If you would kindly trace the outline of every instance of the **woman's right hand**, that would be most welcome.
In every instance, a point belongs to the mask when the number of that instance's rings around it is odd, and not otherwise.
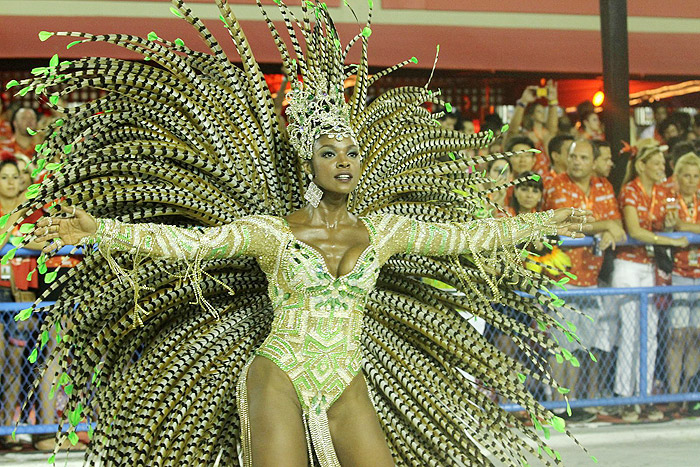
[[[36,224],[34,232],[37,243],[44,243],[54,240],[52,243],[46,245],[41,251],[48,252],[60,248],[65,245],[76,245],[84,238],[95,234],[97,229],[97,223],[95,219],[85,211],[72,206],[56,205],[57,214],[42,217]]]

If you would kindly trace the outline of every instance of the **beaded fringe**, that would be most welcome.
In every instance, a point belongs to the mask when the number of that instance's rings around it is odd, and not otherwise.
[[[303,416],[308,419],[308,429],[313,447],[313,451],[317,457],[321,467],[340,467],[340,463],[336,455],[330,432],[326,408],[322,407],[312,408]]]

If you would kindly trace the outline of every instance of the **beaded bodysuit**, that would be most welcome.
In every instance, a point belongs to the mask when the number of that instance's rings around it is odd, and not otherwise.
[[[268,293],[274,315],[271,332],[254,353],[272,361],[288,375],[295,389],[303,411],[308,441],[322,465],[339,465],[330,438],[326,413],[362,368],[363,357],[361,339],[366,298],[374,287],[382,265],[394,254],[405,253],[433,256],[473,253],[539,236],[552,230],[548,213],[536,213],[526,217],[507,219],[484,219],[462,224],[426,223],[395,215],[378,215],[361,219],[369,232],[370,244],[360,255],[351,271],[338,277],[331,274],[322,255],[313,247],[296,239],[284,218],[268,216],[250,216],[222,227],[194,230],[155,224],[127,224],[101,218],[95,240],[108,259],[113,251],[134,251],[138,254],[192,262],[243,255],[254,256],[268,279]],[[238,382],[238,399],[245,459],[250,465],[246,377],[250,359]]]

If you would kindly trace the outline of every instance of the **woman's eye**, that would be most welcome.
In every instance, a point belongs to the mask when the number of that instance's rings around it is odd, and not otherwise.
[[[357,152],[352,152],[348,154],[349,157],[353,157],[354,158],[359,157],[359,153]]]
[[[329,158],[334,156],[334,153],[332,152],[328,151],[323,153],[322,152],[322,157]]]

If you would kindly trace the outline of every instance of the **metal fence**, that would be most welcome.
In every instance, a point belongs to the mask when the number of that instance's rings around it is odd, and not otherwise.
[[[691,401],[700,401],[700,285],[634,288],[571,288],[556,294],[593,317],[592,323],[586,319],[574,323],[580,337],[597,361],[593,363],[589,353],[560,334],[557,338],[578,363],[578,367],[552,360],[551,365],[559,382],[570,390],[568,403],[572,408]],[[29,388],[34,382],[36,366],[43,362],[55,343],[50,340],[33,365],[28,360],[43,318],[42,313],[34,313],[29,320],[15,322],[14,317],[19,310],[28,307],[28,303],[0,302],[0,377],[0,436],[10,435],[15,428],[15,421],[20,420],[15,433],[54,433],[58,428],[57,421],[67,398],[64,387],[59,384],[52,386],[50,381],[43,382],[25,410],[20,410]],[[557,394],[553,394],[546,387],[533,385],[529,388],[546,407],[556,409],[566,407],[567,403]],[[565,240],[562,246],[589,246],[596,241],[590,237],[582,240]],[[636,351],[622,353],[618,344],[624,334]],[[497,335],[489,335],[487,328],[486,336],[499,346],[508,345]],[[500,400],[505,410],[520,410],[519,406]],[[37,252],[19,249],[16,256],[36,256]],[[689,235],[692,243],[700,243],[700,235]],[[77,431],[86,431],[89,425],[81,424]],[[10,249],[8,245],[0,254]],[[68,247],[61,253],[68,253]]]
[[[700,312],[700,286],[663,286],[631,288],[588,288],[556,292],[558,296],[590,315],[595,320],[576,326],[577,333],[596,361],[592,360],[590,354],[575,342],[570,342],[561,334],[557,339],[576,359],[578,366],[574,366],[569,362],[560,363],[551,358],[550,364],[556,376],[558,368],[566,368],[557,379],[561,385],[568,389],[569,404],[572,408],[602,406],[700,401],[700,323],[697,323]],[[549,393],[545,387],[531,388],[547,408],[565,408],[567,402]],[[637,351],[630,354],[620,352],[619,341],[623,334],[631,337]],[[695,315],[695,322],[689,321],[693,326],[679,326],[683,320],[676,316],[687,312]],[[521,410],[519,406],[505,403],[506,410]]]

